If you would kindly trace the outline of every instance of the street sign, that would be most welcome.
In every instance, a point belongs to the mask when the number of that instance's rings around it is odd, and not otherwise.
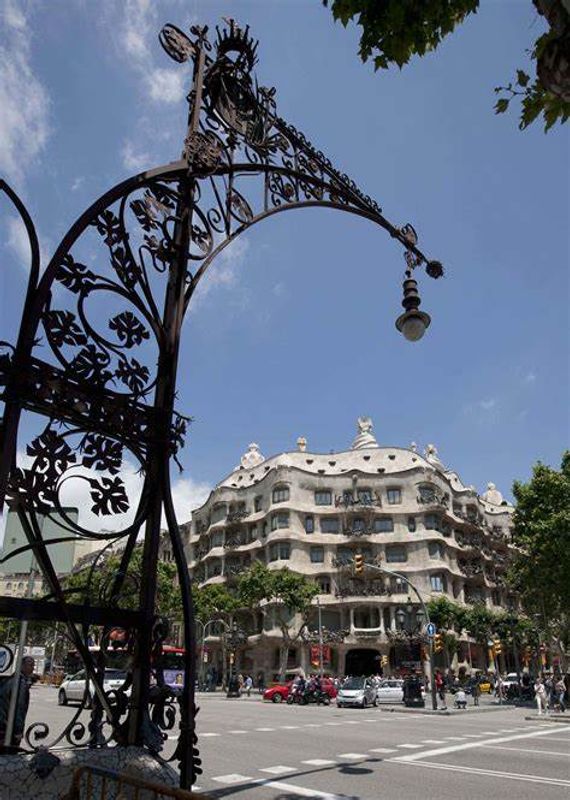
[[[436,625],[432,622],[428,622],[430,623],[427,623],[425,628],[426,634],[428,637],[432,638],[435,636],[436,632]]]
[[[0,673],[7,673],[12,665],[14,658],[14,652],[11,648],[6,645],[2,645],[0,648]]]

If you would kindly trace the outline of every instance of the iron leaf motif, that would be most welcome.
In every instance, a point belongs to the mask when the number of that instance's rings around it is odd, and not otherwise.
[[[111,319],[109,322],[109,328],[117,333],[118,338],[124,343],[125,347],[130,348],[141,344],[143,340],[149,339],[149,334],[147,330],[137,317],[131,311],[125,311]]]
[[[72,255],[68,253],[63,258],[56,275],[56,279],[72,292],[78,294],[83,292],[86,293],[96,284],[96,276],[84,264],[75,261]]]
[[[105,383],[112,377],[110,372],[104,368],[108,366],[110,360],[108,355],[100,350],[93,344],[89,344],[80,351],[71,364],[70,368],[75,377],[80,380],[87,382]]]
[[[121,380],[126,385],[130,388],[133,393],[140,394],[144,389],[148,381],[150,373],[148,368],[133,358],[129,361],[125,359],[121,359],[115,372],[115,376]]]
[[[122,464],[122,457],[123,449],[121,444],[98,434],[87,434],[81,442],[80,448],[83,454],[82,462],[85,467],[100,470],[107,470],[113,475],[118,473]]]
[[[103,477],[98,480],[90,478],[89,483],[92,490],[90,494],[93,501],[92,512],[97,515],[106,515],[124,513],[129,510],[129,502],[126,493],[123,481],[118,477],[111,478]]]
[[[60,346],[64,344],[73,345],[81,345],[86,344],[87,338],[80,326],[76,322],[76,317],[72,312],[59,310],[54,310],[46,313],[43,320],[46,329],[50,337],[56,346]]]
[[[76,457],[63,437],[54,431],[53,429],[47,428],[42,434],[34,439],[26,448],[27,455],[35,459],[35,468],[47,473],[61,474],[72,464],[76,462]]]

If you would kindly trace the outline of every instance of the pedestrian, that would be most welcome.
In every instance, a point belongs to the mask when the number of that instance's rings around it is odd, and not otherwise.
[[[538,715],[542,714],[543,710],[547,713],[548,710],[547,705],[547,694],[545,686],[542,679],[539,675],[535,682],[534,687],[535,695],[537,706],[537,711]]]
[[[472,685],[472,689],[473,705],[475,706],[479,706],[479,700],[481,692],[479,681],[476,677]]]
[[[248,697],[250,697],[252,688],[253,686],[253,681],[252,677],[248,674],[245,679],[244,684],[244,689]]]
[[[555,684],[555,688],[559,709],[561,713],[564,713],[566,709],[565,699],[566,687],[564,679],[562,675],[560,677]]]
[[[437,670],[435,676],[435,682],[437,694],[443,705],[441,710],[446,710],[445,687],[445,683],[442,674]]]
[[[23,656],[21,663],[20,675],[9,678],[5,678],[0,687],[0,746],[12,746],[19,747],[24,732],[26,715],[28,710],[30,687],[33,682],[34,659],[29,656]],[[17,695],[14,722],[11,740],[9,743],[5,742],[7,724],[12,693],[16,687]]]

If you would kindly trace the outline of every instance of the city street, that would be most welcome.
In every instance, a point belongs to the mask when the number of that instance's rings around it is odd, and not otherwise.
[[[440,800],[498,796],[510,792],[523,799],[536,797],[537,790],[546,798],[567,798],[570,785],[570,726],[537,718],[527,721],[524,717],[536,714],[526,709],[474,710],[443,716],[412,713],[393,707],[372,708],[365,711],[328,707],[273,705],[257,698],[230,700],[219,694],[199,696],[198,726],[204,770],[198,784],[201,790],[215,797],[258,800],[292,800],[296,798],[345,798],[407,800],[420,796]],[[35,688],[27,721],[46,721],[54,731],[70,717],[71,708],[58,708],[55,689]],[[167,757],[173,750],[175,736],[165,747]]]

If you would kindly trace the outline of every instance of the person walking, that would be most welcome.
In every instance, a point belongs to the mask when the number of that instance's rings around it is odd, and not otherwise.
[[[252,676],[248,674],[245,679],[244,684],[244,690],[246,693],[248,697],[250,697],[252,688],[253,686],[253,681]]]
[[[479,702],[481,691],[478,677],[476,678],[472,686],[472,690],[473,704],[475,706],[479,706]]]
[[[546,713],[548,712],[547,699],[547,692],[542,678],[539,675],[536,680],[534,685],[535,697],[537,705],[537,711],[538,715],[542,715],[543,709]]]
[[[566,711],[565,696],[566,691],[566,687],[564,679],[561,674],[559,678],[555,683],[555,690],[557,699],[557,703],[559,707],[560,712],[563,713]]]
[[[445,681],[440,671],[438,670],[435,675],[435,681],[436,691],[439,698],[443,704],[441,710],[446,710],[445,687]]]
[[[26,717],[29,705],[30,686],[33,682],[34,659],[29,656],[24,656],[21,662],[20,675],[5,679],[0,686],[0,747],[5,746],[19,747],[24,731]],[[16,688],[17,696],[12,736],[10,742],[6,742],[7,725],[11,698],[14,688]]]

